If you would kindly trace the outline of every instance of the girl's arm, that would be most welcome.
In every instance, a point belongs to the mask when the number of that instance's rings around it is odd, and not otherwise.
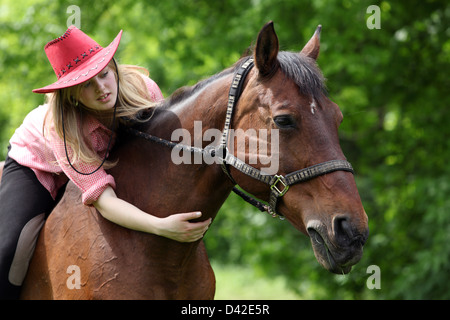
[[[194,212],[175,214],[165,218],[159,218],[149,214],[139,209],[133,205],[117,197],[112,187],[108,187],[93,204],[103,217],[117,224],[130,229],[159,235],[170,239],[182,242],[191,242],[201,239],[211,223],[211,219],[200,222],[193,223],[188,220],[199,218],[202,212]]]

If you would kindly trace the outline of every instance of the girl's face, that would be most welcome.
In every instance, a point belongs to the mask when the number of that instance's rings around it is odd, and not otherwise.
[[[114,71],[107,65],[101,72],[91,79],[81,84],[80,98],[79,99],[82,104],[91,109],[98,110],[106,110],[111,109],[114,107],[117,97],[117,83]]]

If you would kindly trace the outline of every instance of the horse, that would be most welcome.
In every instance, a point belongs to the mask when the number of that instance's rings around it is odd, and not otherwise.
[[[360,259],[368,234],[368,219],[358,192],[351,165],[347,162],[339,144],[338,129],[343,117],[339,107],[328,98],[322,74],[316,63],[320,46],[320,25],[300,52],[281,52],[273,22],[269,22],[260,30],[252,53],[243,57],[232,66],[193,86],[179,89],[153,109],[151,119],[124,132],[109,156],[119,159],[118,164],[109,171],[116,179],[118,196],[152,215],[163,217],[179,212],[202,211],[201,220],[214,218],[234,187],[239,185],[250,202],[262,204],[269,213],[282,216],[299,231],[309,237],[317,260],[326,269],[333,273],[346,274]],[[21,299],[214,299],[215,277],[207,255],[203,239],[192,243],[181,243],[160,236],[129,230],[106,220],[92,207],[82,205],[80,191],[69,181],[64,195],[47,220],[41,232],[21,292]],[[188,133],[183,145],[172,141],[177,130]],[[247,132],[247,138],[240,141],[230,133],[231,129]],[[222,136],[216,139],[204,139],[212,129],[221,132]],[[265,165],[268,158],[276,162],[276,172],[270,172]],[[202,134],[200,141],[194,138],[196,131]],[[173,161],[181,153],[185,161]],[[201,161],[191,161],[198,159],[196,151],[200,152]],[[216,160],[207,162],[206,154]],[[262,132],[249,138],[250,132]],[[252,148],[256,156],[246,151]]]

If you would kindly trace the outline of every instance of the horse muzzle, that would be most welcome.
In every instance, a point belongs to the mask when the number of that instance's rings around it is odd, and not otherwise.
[[[346,274],[350,272],[352,267],[361,259],[363,252],[363,247],[368,237],[368,228],[361,232],[351,224],[349,219],[345,216],[337,216],[332,219],[332,224],[330,230],[321,222],[317,220],[312,220],[307,223],[307,232],[310,237],[312,246],[317,260],[324,268],[331,272],[338,274]]]

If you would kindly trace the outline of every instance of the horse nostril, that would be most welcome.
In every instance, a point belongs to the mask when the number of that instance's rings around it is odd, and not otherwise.
[[[360,233],[357,229],[353,228],[348,217],[344,216],[338,216],[333,218],[333,230],[335,239],[337,244],[344,247],[346,246],[355,245],[363,246],[367,240],[369,232],[367,228],[364,232]]]
[[[337,242],[343,245],[349,245],[352,241],[354,237],[354,235],[350,224],[346,216],[339,216],[334,218],[333,223],[333,227],[335,239],[337,240]]]

